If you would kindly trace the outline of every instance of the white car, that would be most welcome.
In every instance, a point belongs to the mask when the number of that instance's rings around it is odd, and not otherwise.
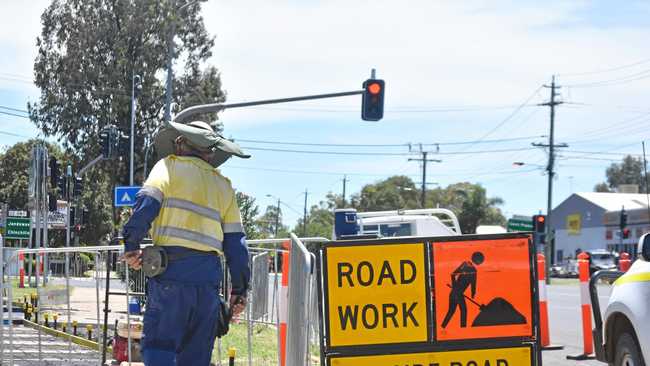
[[[638,250],[639,257],[624,275],[613,271],[600,271],[591,278],[590,289],[596,327],[593,332],[597,359],[615,366],[639,366],[650,365],[650,234],[645,234],[640,238]],[[611,278],[617,276],[605,313],[601,319],[595,283],[601,278]]]

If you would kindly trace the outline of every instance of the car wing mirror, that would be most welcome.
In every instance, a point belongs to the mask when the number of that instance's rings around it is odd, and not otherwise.
[[[648,261],[650,261],[650,233],[645,233],[647,234],[642,235],[640,239],[639,238],[638,252],[643,260]]]

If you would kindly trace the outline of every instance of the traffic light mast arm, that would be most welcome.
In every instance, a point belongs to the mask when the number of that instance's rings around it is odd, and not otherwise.
[[[224,104],[217,103],[192,106],[181,111],[174,117],[174,122],[181,122],[191,116],[196,114],[211,113],[221,111],[230,108],[236,108],[270,104],[275,104],[309,100],[341,97],[364,94],[365,90],[360,90],[335,93],[313,95],[274,99],[247,102]]]
[[[89,169],[95,165],[99,162],[105,157],[103,156],[105,155],[101,154],[98,156],[86,165],[80,169],[77,173],[77,176],[81,176]]]

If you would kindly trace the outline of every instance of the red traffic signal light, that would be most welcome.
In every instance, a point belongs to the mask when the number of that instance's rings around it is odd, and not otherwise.
[[[384,80],[376,79],[368,79],[363,83],[362,106],[362,119],[368,121],[378,121],[383,118],[385,84]]]
[[[623,239],[628,239],[630,236],[630,229],[626,228],[622,230],[622,235]]]
[[[533,231],[537,233],[545,233],[546,231],[545,227],[546,221],[546,216],[544,215],[534,215],[533,218]]]
[[[382,87],[379,83],[375,82],[368,84],[367,88],[366,88],[369,93],[375,95],[380,93],[382,89]]]

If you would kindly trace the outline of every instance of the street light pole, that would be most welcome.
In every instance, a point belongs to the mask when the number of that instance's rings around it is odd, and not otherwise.
[[[131,115],[130,138],[130,169],[129,182],[130,186],[134,186],[134,150],[135,128],[135,121],[136,99],[139,93],[140,87],[140,81],[141,79],[139,75],[132,75],[132,87],[131,110]]]
[[[276,220],[275,224],[274,237],[277,238],[278,232],[279,221],[280,211],[280,200],[278,197],[276,216]]]
[[[172,63],[174,55],[174,42],[173,42],[176,30],[176,20],[172,18],[171,31],[168,35],[167,69],[167,75],[165,99],[165,105],[164,120],[167,122],[171,121],[171,109],[173,76],[173,72]],[[192,1],[184,5],[177,9],[173,9],[174,13],[194,4],[207,1],[208,0],[195,0],[197,1]],[[176,2],[172,0],[172,8],[175,8]],[[173,18],[177,15],[173,14]]]

